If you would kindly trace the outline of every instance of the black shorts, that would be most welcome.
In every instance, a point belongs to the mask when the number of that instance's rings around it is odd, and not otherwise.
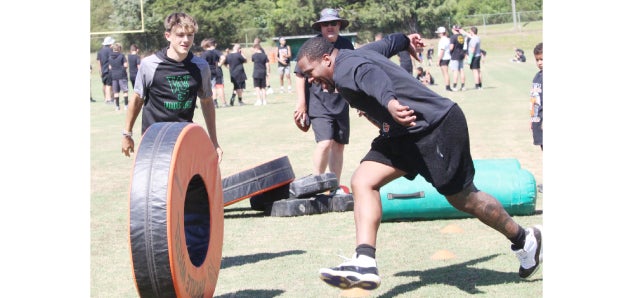
[[[480,69],[481,56],[474,56],[472,60],[470,65],[470,69]]]
[[[389,138],[379,137],[373,140],[370,151],[361,161],[373,161],[397,168],[406,172],[405,177],[412,181],[418,173],[435,187],[439,193],[445,196],[455,194],[463,190],[473,182],[475,171],[474,164],[470,152],[468,131],[466,119],[460,107],[456,103],[437,126],[429,132]]]
[[[266,78],[253,78],[253,83],[255,88],[265,88],[266,86]]]
[[[245,81],[241,81],[237,82],[232,80],[233,86],[233,90],[241,90],[245,89],[246,84]]]
[[[543,137],[542,122],[542,118],[540,122],[532,122],[531,128],[532,130],[533,140],[533,144],[536,145],[543,145]]]
[[[216,76],[215,79],[215,85],[223,85],[223,76]]]
[[[333,140],[341,144],[349,144],[350,129],[350,125],[349,116],[342,119],[326,118],[319,117],[317,118],[310,118],[311,126],[313,131],[315,135],[315,139],[317,143],[321,141],[328,140]]]
[[[110,74],[109,72],[105,74],[102,74],[101,78],[102,80],[103,85],[110,86],[112,86],[112,79]]]
[[[450,62],[450,58],[449,60],[440,60],[440,66],[448,66]]]
[[[136,75],[134,75],[130,74],[130,80],[132,87],[133,90],[135,86]]]

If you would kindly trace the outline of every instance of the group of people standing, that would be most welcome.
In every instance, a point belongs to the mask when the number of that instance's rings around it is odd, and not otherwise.
[[[435,32],[440,38],[438,45],[438,55],[439,65],[441,69],[446,91],[466,91],[465,80],[464,63],[468,64],[473,73],[473,77],[475,85],[475,89],[479,90],[483,89],[482,85],[481,68],[482,58],[485,57],[485,52],[481,48],[481,42],[478,34],[478,29],[474,26],[469,28],[467,32],[458,25],[452,27],[452,34],[449,38],[446,28],[442,26],[438,28]],[[451,85],[451,77],[448,70],[452,71],[452,88]],[[461,85],[459,89],[457,85],[459,81]]]
[[[224,52],[215,49],[217,45],[215,39],[210,38],[202,40],[201,45],[203,52],[199,55],[208,62],[211,70],[212,80],[212,85],[214,89],[214,106],[219,109],[218,98],[222,101],[223,107],[234,106],[236,97],[238,105],[244,105],[243,95],[248,77],[245,71],[244,64],[248,63],[248,59],[242,50],[242,46],[238,43],[234,44],[231,50],[228,49]],[[265,51],[261,44],[261,39],[255,38],[252,48],[252,52],[250,60],[253,64],[253,71],[252,76],[256,99],[254,105],[267,105],[267,94],[273,93],[270,85],[271,65],[271,61]],[[284,80],[286,81],[287,87],[287,92],[291,92],[290,66],[292,54],[290,46],[286,45],[286,38],[280,37],[278,46],[274,50],[274,58],[278,65],[277,70],[279,74],[280,84],[280,93],[284,93]],[[222,66],[228,67],[231,81],[233,88],[231,97],[228,105],[225,98],[223,80]]]
[[[122,53],[122,45],[109,36],[106,36],[102,44],[102,47],[97,54],[97,59],[101,73],[102,87],[105,104],[115,104],[115,110],[120,110],[120,97],[123,96],[124,109],[127,109],[128,103],[128,82],[131,82],[133,89],[141,58],[138,54],[138,48],[134,43],[130,47],[130,52],[127,56]],[[129,79],[128,76],[128,68],[129,70]]]

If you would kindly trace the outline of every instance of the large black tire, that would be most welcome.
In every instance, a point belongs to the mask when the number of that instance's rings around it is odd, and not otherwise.
[[[140,297],[212,297],[214,292],[220,269],[223,237],[223,225],[224,221],[221,179],[218,164],[218,157],[205,130],[196,124],[175,122],[155,123],[147,129],[140,142],[135,159],[129,195],[129,235],[133,272],[137,290]]]

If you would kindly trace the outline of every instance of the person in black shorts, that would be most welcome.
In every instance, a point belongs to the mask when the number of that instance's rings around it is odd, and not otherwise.
[[[136,77],[138,72],[138,68],[140,65],[141,58],[138,53],[138,47],[135,43],[130,46],[130,52],[127,56],[130,81],[132,85],[132,89],[134,89]]]
[[[297,65],[309,82],[321,85],[325,89],[332,91],[337,89],[350,106],[363,111],[365,116],[380,129],[380,134],[373,141],[370,149],[354,172],[351,183],[354,200],[354,216],[356,227],[356,249],[352,258],[336,267],[319,269],[320,278],[329,285],[341,288],[359,287],[368,290],[376,289],[381,283],[376,263],[376,246],[377,234],[381,219],[381,208],[380,187],[402,176],[412,180],[419,174],[432,184],[456,209],[470,214],[508,238],[520,262],[519,276],[525,279],[534,273],[542,261],[541,225],[525,229],[515,222],[497,199],[476,187],[473,182],[475,170],[470,151],[468,128],[465,116],[460,107],[453,101],[436,93],[421,83],[388,58],[407,48],[412,55],[421,41],[420,34],[405,35],[398,32],[354,50],[336,49],[326,38],[314,37],[304,43],[298,54]]]
[[[112,80],[110,71],[109,66],[109,58],[112,52],[111,46],[116,41],[111,36],[106,36],[102,44],[103,46],[97,54],[97,60],[99,64],[101,76],[102,83],[103,87],[104,101],[107,105],[113,103],[112,92]]]
[[[247,62],[246,58],[243,54],[239,43],[234,44],[232,52],[227,55],[225,63],[228,64],[230,76],[231,81],[233,85],[233,93],[230,99],[230,105],[233,106],[236,95],[240,106],[244,105],[243,98],[243,92],[246,86],[246,82],[247,78],[243,64]]]
[[[328,167],[330,172],[334,173],[340,184],[344,158],[344,146],[349,143],[350,129],[349,106],[346,101],[341,99],[341,95],[336,90],[324,90],[318,85],[309,83],[302,75],[300,70],[295,66],[297,97],[297,104],[293,115],[295,123],[299,126],[303,123],[311,123],[317,145],[313,155],[313,174],[323,174]],[[337,9],[325,8],[320,12],[320,19],[311,25],[314,30],[320,32],[319,36],[325,37],[337,49],[355,49],[350,40],[340,35],[340,30],[346,29],[350,22],[340,17]],[[339,188],[333,193],[342,193]]]

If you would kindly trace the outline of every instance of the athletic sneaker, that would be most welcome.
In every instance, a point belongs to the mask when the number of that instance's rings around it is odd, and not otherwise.
[[[524,246],[522,249],[516,249],[512,248],[520,262],[519,275],[522,278],[528,278],[537,270],[543,259],[542,238],[542,227],[538,225],[527,229],[526,232],[527,233]]]
[[[380,286],[381,280],[379,276],[375,259],[364,255],[359,255],[355,253],[351,259],[343,258],[347,260],[335,268],[323,268],[319,270],[320,278],[325,282],[331,286],[346,289],[357,287],[367,290],[372,290],[377,288]]]

